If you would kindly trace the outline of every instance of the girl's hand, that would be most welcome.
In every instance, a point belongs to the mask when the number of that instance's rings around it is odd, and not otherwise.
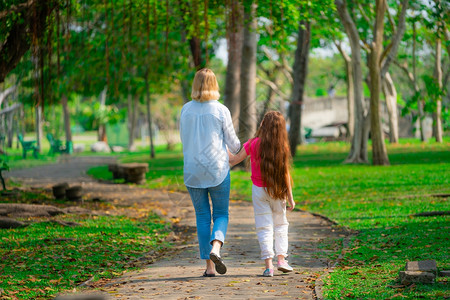
[[[238,154],[234,155],[228,150],[229,160],[230,167],[231,167],[239,163],[244,160],[247,156],[247,154],[244,148],[242,148],[240,152]]]
[[[287,210],[292,211],[295,207],[295,202],[292,197],[289,197],[288,201],[289,205],[287,208]]]

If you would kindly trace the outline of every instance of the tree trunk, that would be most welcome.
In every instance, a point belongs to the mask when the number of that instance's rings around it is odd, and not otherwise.
[[[347,95],[348,122],[347,129],[348,129],[347,136],[348,140],[352,140],[354,135],[355,121],[355,108],[354,89],[353,68],[351,59],[349,55],[343,51],[342,47],[338,43],[336,45],[344,60],[346,65],[346,73]]]
[[[99,124],[98,135],[98,141],[100,141],[107,142],[106,131],[106,124]],[[103,107],[105,106],[106,102],[107,91],[108,89],[106,85],[104,89],[101,93],[100,96],[100,106]]]
[[[368,120],[368,109],[363,96],[363,80],[361,62],[361,50],[359,42],[360,40],[358,31],[348,12],[346,1],[340,0],[335,0],[337,9],[340,19],[344,26],[350,43],[352,55],[352,65],[354,88],[355,114],[354,132],[350,152],[345,162],[348,163],[368,163],[367,145],[368,139],[368,133],[370,124]]]
[[[238,0],[231,0],[229,3],[229,10],[227,24],[227,40],[228,58],[224,96],[224,103],[230,111],[234,127],[237,129],[239,122],[240,98],[240,86],[241,64],[243,37],[243,28],[242,7]]]
[[[433,115],[433,132],[437,143],[442,143],[442,122],[441,118],[442,108],[442,96],[439,96],[436,100],[436,109]],[[435,67],[435,71],[436,81],[440,90],[443,85],[442,81],[443,75],[442,76],[441,55],[441,39],[437,37],[436,44]]]
[[[148,74],[148,69],[145,76],[146,101],[147,111],[147,117],[149,134],[150,144],[150,156],[151,158],[155,158],[155,154],[153,140],[152,124],[151,109],[151,102],[149,89]]]
[[[195,36],[190,39],[189,38],[189,43],[191,52],[196,70],[199,70],[204,67],[202,63],[201,52],[201,41],[199,37]]]
[[[390,139],[390,143],[393,144],[398,143],[399,136],[398,135],[398,122],[397,99],[397,94],[395,86],[389,73],[386,73],[382,83],[382,87],[386,102],[389,117]]]
[[[181,82],[181,92],[183,100],[183,103],[186,103],[190,101],[190,92],[189,83],[187,79],[182,79]]]
[[[369,56],[369,65],[368,63],[370,78],[370,110],[371,128],[372,150],[373,165],[389,165],[389,161],[384,140],[384,134],[381,125],[379,105],[380,101],[381,78],[380,57],[381,59],[384,25],[383,21],[386,8],[386,0],[376,0],[376,19],[374,29],[374,40],[371,46],[371,52]]]
[[[61,99],[62,110],[63,110],[64,124],[66,143],[67,145],[71,143],[72,143],[72,136],[71,127],[70,114],[68,106],[68,99],[66,95],[67,94],[62,94]]]
[[[415,92],[417,98],[418,114],[418,121],[421,141],[423,142],[427,140],[424,134],[424,117],[425,119],[424,112],[424,102],[421,95],[420,90],[417,83],[416,68],[416,29],[415,22],[413,22],[413,33],[412,56],[412,64],[413,72],[412,76]]]
[[[39,104],[35,106],[35,126],[36,140],[36,144],[38,148],[39,153],[40,152],[42,144],[43,131],[42,113],[42,108]]]
[[[303,102],[305,83],[307,75],[308,59],[311,35],[310,23],[305,21],[300,21],[299,25],[297,45],[294,59],[293,70],[293,83],[290,110],[290,127],[288,136],[292,157],[294,157],[296,153],[296,149],[297,145],[303,142],[302,127],[301,121],[302,117]]]
[[[10,113],[5,114],[6,128],[7,129],[6,134],[7,142],[6,147],[8,148],[12,148],[14,132],[13,128],[14,120],[14,111],[8,112]],[[10,102],[12,103],[12,101],[7,101],[4,103],[7,105],[4,105],[8,107],[10,106]]]
[[[260,124],[264,116],[273,104],[275,99],[276,94],[272,87],[268,85],[267,91],[267,95],[263,108],[261,112],[258,120],[258,124]],[[274,86],[278,86],[279,82],[279,78],[276,74],[276,73],[275,69],[271,74],[271,78],[268,79],[276,85]]]
[[[248,8],[245,8],[244,17],[244,32],[241,63],[240,86],[240,103],[239,126],[239,137],[241,142],[245,142],[254,135],[257,126],[256,105],[256,52],[257,42],[256,37],[257,33],[256,4],[252,1]]]
[[[128,105],[128,129],[129,133],[128,150],[133,152],[134,148],[134,135],[136,119],[136,112],[137,108],[135,105],[135,99],[133,99],[133,95],[131,93],[131,88],[129,88],[128,93],[127,101]]]

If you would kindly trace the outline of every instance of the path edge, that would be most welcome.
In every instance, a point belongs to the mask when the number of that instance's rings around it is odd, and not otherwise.
[[[356,236],[358,233],[357,231],[353,231],[346,227],[340,227],[347,233],[342,243],[342,248],[340,253],[338,257],[334,263],[330,264],[331,266],[325,270],[326,271],[316,279],[313,291],[313,295],[314,299],[319,300],[324,300],[323,293],[323,287],[324,283],[323,278],[331,273],[337,267],[339,263],[342,259],[346,251],[349,247],[352,238]],[[335,226],[341,226],[337,222],[323,215],[302,210],[316,217],[318,217],[330,223]]]

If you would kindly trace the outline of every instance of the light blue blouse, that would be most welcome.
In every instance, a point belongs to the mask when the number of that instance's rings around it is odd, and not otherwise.
[[[186,186],[194,188],[206,188],[216,186],[223,182],[229,171],[229,159],[226,146],[234,154],[240,150],[240,142],[236,135],[232,122],[231,115],[227,107],[216,100],[201,102],[193,100],[184,105],[181,112],[180,123],[180,133],[183,146],[184,162],[184,181]]]

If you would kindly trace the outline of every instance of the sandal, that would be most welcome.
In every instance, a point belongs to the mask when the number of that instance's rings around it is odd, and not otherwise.
[[[214,262],[216,271],[220,274],[225,274],[227,270],[227,269],[221,257],[214,253],[210,253],[210,259]]]
[[[205,270],[203,274],[203,277],[215,277],[215,274],[208,274],[206,270]]]

